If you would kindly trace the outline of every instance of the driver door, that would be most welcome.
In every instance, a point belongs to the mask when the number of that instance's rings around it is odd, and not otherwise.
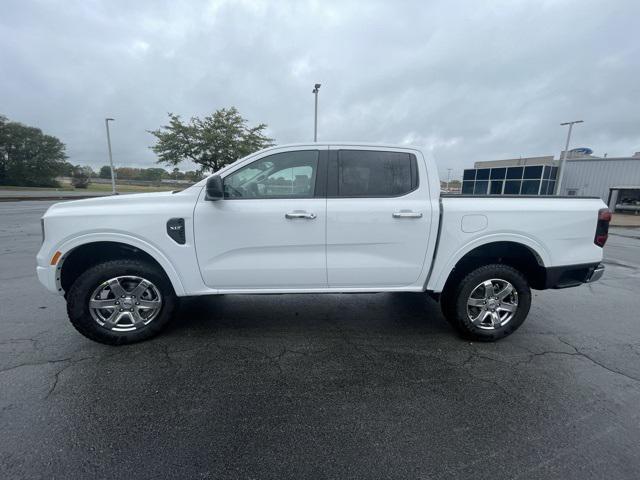
[[[241,291],[323,288],[327,286],[325,243],[326,213],[326,148],[310,147],[267,154],[225,175],[223,179],[224,200],[208,201],[201,195],[194,213],[196,251],[202,277],[208,287],[222,290]]]

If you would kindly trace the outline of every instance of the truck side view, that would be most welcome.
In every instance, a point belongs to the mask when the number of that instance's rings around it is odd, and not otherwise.
[[[179,297],[218,294],[424,292],[439,300],[445,317],[464,337],[484,341],[497,340],[515,331],[528,316],[532,289],[564,288],[598,280],[603,274],[602,258],[611,214],[599,198],[441,195],[436,165],[418,149],[356,144],[316,143],[272,147],[243,158],[183,191],[116,196],[53,204],[42,218],[43,242],[37,257],[37,276],[48,290],[65,296],[69,318],[78,331],[94,341],[115,345],[140,341],[158,334],[171,318]]]

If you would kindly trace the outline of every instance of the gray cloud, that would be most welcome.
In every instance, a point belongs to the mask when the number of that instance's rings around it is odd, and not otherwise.
[[[278,143],[311,140],[313,120],[312,84],[321,81],[319,139],[351,140],[418,144],[433,154],[443,174],[450,167],[457,173],[476,160],[559,153],[565,134],[558,123],[580,117],[586,122],[575,129],[574,144],[590,146],[599,154],[628,155],[640,149],[640,40],[636,34],[640,3],[634,0],[622,1],[361,1],[213,1],[209,2],[139,1],[4,1],[0,18],[0,113],[58,136],[67,144],[71,162],[98,166],[107,162],[103,117],[116,117],[112,130],[115,160],[119,165],[150,166],[156,159],[148,147],[154,139],[145,131],[166,123],[167,111],[189,116],[207,114],[220,107],[235,105],[252,123],[265,122]]]

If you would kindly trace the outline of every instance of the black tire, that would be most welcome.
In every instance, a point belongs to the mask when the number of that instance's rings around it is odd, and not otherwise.
[[[177,298],[169,280],[160,268],[147,262],[133,259],[122,259],[104,262],[91,267],[81,274],[70,287],[66,295],[68,316],[73,326],[84,336],[94,341],[110,345],[121,345],[133,343],[148,339],[158,334],[167,324],[170,320],[177,302]],[[143,325],[132,331],[122,332],[110,330],[102,326],[92,317],[89,307],[89,301],[92,294],[100,285],[110,279],[122,276],[137,276],[152,282],[162,296],[162,305],[159,312],[147,325]]]
[[[446,288],[441,297],[441,308],[445,317],[454,328],[465,338],[472,340],[490,342],[506,337],[519,328],[528,315],[531,303],[531,292],[528,282],[521,272],[510,266],[502,264],[490,264],[476,269],[468,273],[457,283]],[[474,289],[483,282],[492,279],[500,279],[509,282],[517,293],[517,309],[511,320],[499,327],[478,326],[471,322],[467,310],[467,303]]]

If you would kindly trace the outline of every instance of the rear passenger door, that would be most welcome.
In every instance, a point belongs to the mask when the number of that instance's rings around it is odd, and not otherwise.
[[[327,270],[329,287],[366,288],[402,287],[415,283],[420,276],[425,260],[430,229],[431,216],[429,196],[429,184],[424,163],[418,161],[413,153],[400,150],[376,150],[352,147],[331,147],[329,158],[327,197]]]

